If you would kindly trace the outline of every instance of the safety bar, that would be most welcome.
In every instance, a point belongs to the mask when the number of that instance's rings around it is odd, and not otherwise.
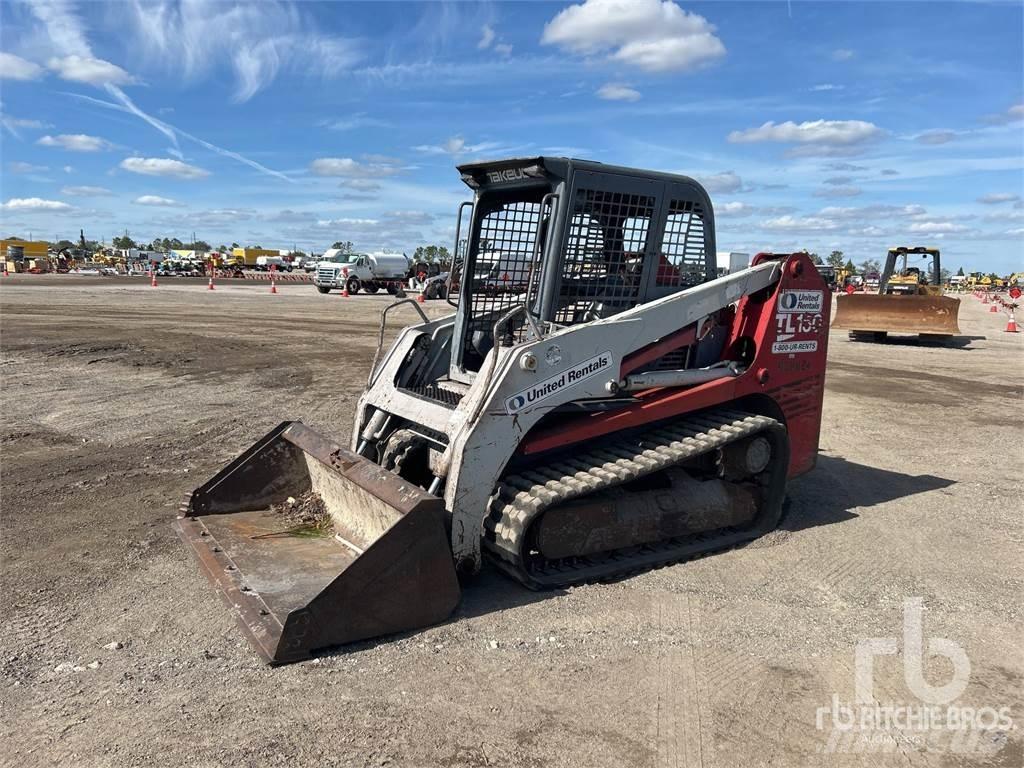
[[[424,323],[428,323],[429,319],[426,314],[415,299],[407,298],[393,302],[382,310],[377,348],[374,356],[367,382],[368,386],[372,384],[375,378],[379,358],[383,347],[387,316],[390,311],[404,304],[410,304],[414,307],[421,317]]]
[[[474,201],[463,201],[459,206],[457,210],[457,215],[454,248],[452,254],[452,262],[446,284],[445,298],[448,304],[454,307],[459,305],[452,300],[452,284],[459,258],[459,250],[462,218],[464,209],[468,206],[472,208]],[[464,270],[466,258],[464,253],[462,264]]]

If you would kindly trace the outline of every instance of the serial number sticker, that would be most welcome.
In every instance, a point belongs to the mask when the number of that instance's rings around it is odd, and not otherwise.
[[[777,305],[777,313],[822,313],[824,300],[824,291],[806,290],[786,290],[781,292]]]
[[[772,344],[771,350],[773,354],[783,354],[807,352],[815,352],[818,348],[818,344],[817,340],[810,340],[808,341],[777,341]]]
[[[534,384],[528,388],[507,398],[505,402],[506,412],[512,415],[530,406],[582,381],[604,370],[609,369],[612,363],[612,355],[610,351],[605,351],[562,372]]]

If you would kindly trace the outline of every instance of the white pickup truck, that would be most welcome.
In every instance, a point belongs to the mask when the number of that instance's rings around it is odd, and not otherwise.
[[[341,289],[347,287],[349,293],[354,294],[362,290],[372,294],[383,288],[391,294],[397,293],[401,290],[409,270],[409,261],[403,254],[363,254],[343,253],[337,249],[327,249],[318,263],[313,281],[319,292],[325,294],[334,289]]]

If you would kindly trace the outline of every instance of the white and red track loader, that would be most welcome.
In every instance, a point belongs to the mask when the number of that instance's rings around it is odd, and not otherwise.
[[[743,544],[773,529],[779,522],[788,479],[812,469],[818,448],[831,295],[806,254],[758,254],[749,268],[717,278],[713,209],[705,190],[691,178],[560,158],[539,157],[460,166],[461,177],[476,194],[459,208],[456,243],[468,212],[468,247],[449,279],[452,314],[430,321],[413,300],[396,301],[383,312],[380,335],[392,310],[421,312],[384,353],[379,348],[357,409],[349,448],[294,421],[281,424],[190,496],[176,525],[260,654],[273,664],[299,660],[324,647],[400,632],[443,621],[460,601],[460,580],[478,572],[485,559],[529,588],[542,589],[613,578]],[[284,527],[279,511],[287,498],[322,500],[330,521],[314,535]],[[517,290],[491,291],[475,262],[480,255],[498,251],[526,278]]]

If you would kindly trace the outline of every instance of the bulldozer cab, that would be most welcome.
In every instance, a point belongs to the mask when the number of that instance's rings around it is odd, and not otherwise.
[[[938,249],[921,247],[908,247],[902,246],[889,249],[885,266],[880,279],[878,292],[882,294],[941,295],[941,277],[940,254]]]
[[[451,353],[451,377],[465,381],[471,380],[495,344],[494,326],[511,312],[519,311],[503,323],[498,344],[509,345],[530,338],[536,328],[562,327],[606,317],[634,306],[697,285],[715,277],[715,247],[712,205],[701,185],[689,178],[563,158],[537,157],[459,166],[463,181],[475,192],[473,202],[461,206],[456,238],[461,262],[452,273],[465,276],[450,295],[458,308]],[[471,208],[468,234],[462,247],[462,212]]]

